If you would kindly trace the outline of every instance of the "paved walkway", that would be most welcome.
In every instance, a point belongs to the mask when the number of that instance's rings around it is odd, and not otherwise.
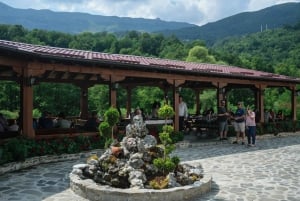
[[[186,144],[186,148],[183,147],[176,150],[174,154],[180,157],[182,161],[200,161],[206,174],[212,175],[213,179],[212,191],[192,201],[216,200],[221,201],[242,201],[246,200],[265,201],[300,201],[300,132],[297,136],[277,137],[262,139],[258,139],[256,147],[248,147],[244,145],[235,145],[228,142],[223,142],[211,141],[207,143],[200,143],[191,137],[189,138],[194,143]],[[62,163],[43,164],[33,168],[0,176],[0,200],[33,201],[38,201],[42,200],[49,201],[84,201],[86,200],[76,195],[68,188],[69,184],[68,176],[74,164],[82,163],[85,159],[74,161],[69,161]]]

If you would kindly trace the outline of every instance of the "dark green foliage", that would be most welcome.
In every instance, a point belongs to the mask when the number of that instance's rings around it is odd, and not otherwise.
[[[99,129],[101,137],[105,140],[105,144],[104,147],[106,148],[110,147],[109,146],[112,142],[112,137],[111,139],[112,132],[112,128],[107,121],[104,121],[99,125]]]
[[[37,140],[22,138],[14,138],[10,140],[4,144],[0,146],[0,164],[16,161],[22,161],[29,157],[41,156],[46,155],[60,155],[65,153],[72,154],[95,149],[99,149],[104,148],[104,143],[105,143],[104,139],[100,138],[99,136],[89,137],[80,135],[74,138],[62,138],[47,140]]]
[[[105,138],[109,138],[111,135],[111,127],[108,122],[104,121],[99,125],[99,127],[100,135]]]
[[[170,137],[173,143],[176,143],[183,140],[184,139],[184,135],[182,131],[176,131],[178,132],[174,131],[170,134]]]
[[[5,150],[4,154],[9,154],[8,159],[12,159],[14,161],[24,161],[27,156],[28,151],[26,147],[25,140],[21,138],[15,138],[11,139],[5,144],[4,149]]]
[[[157,167],[162,174],[162,175],[166,175],[170,172],[174,171],[174,170],[176,166],[174,162],[169,158],[164,159],[162,158],[158,158],[154,159],[153,163],[155,167]]]
[[[274,72],[291,76],[299,76],[299,70],[295,70],[299,67],[300,63],[299,55],[300,49],[299,45],[300,41],[299,37],[300,33],[300,29],[296,29],[297,24],[294,29],[282,29],[270,30],[249,35],[242,37],[228,38],[217,43],[213,46],[213,50],[220,56],[216,57],[228,62],[229,64],[269,72]]]

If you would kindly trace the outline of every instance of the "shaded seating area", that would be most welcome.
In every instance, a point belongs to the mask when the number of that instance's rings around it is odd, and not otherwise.
[[[217,136],[218,136],[218,130],[219,128],[218,123],[216,118],[212,118],[211,120],[207,120],[206,117],[202,116],[190,116],[186,122],[186,130],[190,132],[191,133],[196,133],[196,135],[202,138],[213,138]]]
[[[117,106],[117,100],[119,87],[123,88],[126,92],[127,96],[127,100],[124,104],[128,115],[132,108],[131,101],[132,90],[137,86],[153,86],[158,87],[163,91],[166,96],[170,91],[172,97],[170,101],[173,105],[175,111],[174,122],[174,127],[175,131],[179,131],[179,118],[178,107],[181,88],[189,88],[195,91],[197,112],[200,104],[199,94],[202,90],[207,88],[216,90],[216,97],[218,101],[225,98],[227,93],[233,89],[242,87],[251,89],[255,98],[254,105],[260,111],[264,111],[264,92],[266,88],[277,87],[285,87],[290,93],[291,120],[296,122],[297,90],[296,85],[300,83],[300,79],[277,74],[225,65],[197,63],[139,56],[110,54],[105,53],[37,45],[28,44],[4,40],[0,40],[0,79],[14,81],[20,85],[20,98],[21,96],[20,116],[22,135],[32,138],[43,136],[47,136],[45,131],[35,131],[32,126],[33,122],[32,112],[34,108],[33,101],[35,86],[43,82],[48,83],[70,83],[75,85],[80,88],[79,100],[81,118],[88,119],[88,92],[90,87],[103,84],[108,86],[109,106]],[[193,124],[200,129],[214,129],[214,124],[209,124],[196,120]],[[70,135],[81,133],[81,131],[68,129],[65,134]],[[56,134],[62,137],[61,130],[54,130],[52,135]],[[264,121],[262,112],[259,120]]]

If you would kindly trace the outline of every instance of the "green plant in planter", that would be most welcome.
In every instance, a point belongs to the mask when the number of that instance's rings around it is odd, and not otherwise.
[[[112,143],[111,132],[111,128],[109,124],[107,123],[109,122],[104,121],[99,125],[100,135],[104,138],[105,142],[104,148],[108,148],[108,146]]]
[[[163,175],[167,175],[170,172],[174,171],[179,162],[179,158],[175,156],[171,158],[169,155],[175,148],[171,138],[170,139],[170,135],[174,130],[173,126],[167,125],[166,122],[162,129],[162,133],[159,133],[159,137],[161,141],[161,146],[163,149],[164,153],[163,158],[158,158],[154,159],[153,164],[160,170]],[[164,106],[160,108],[158,112],[159,116],[165,119],[166,121],[174,115],[174,111],[172,107],[168,105],[164,105]]]
[[[104,137],[105,139],[105,147],[107,148],[112,142],[114,138],[113,133],[114,126],[118,123],[119,119],[119,113],[117,109],[113,107],[110,107],[104,114],[104,121],[99,125],[100,135]]]
[[[165,104],[165,105],[160,108],[159,108],[158,112],[158,116],[161,118],[165,119],[165,122],[169,119],[173,117],[175,113],[172,107],[167,104]]]

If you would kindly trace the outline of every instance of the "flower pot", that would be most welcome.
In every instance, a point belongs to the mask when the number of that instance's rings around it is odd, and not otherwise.
[[[120,147],[112,146],[111,149],[112,154],[116,156],[117,156],[122,152],[122,148]]]

